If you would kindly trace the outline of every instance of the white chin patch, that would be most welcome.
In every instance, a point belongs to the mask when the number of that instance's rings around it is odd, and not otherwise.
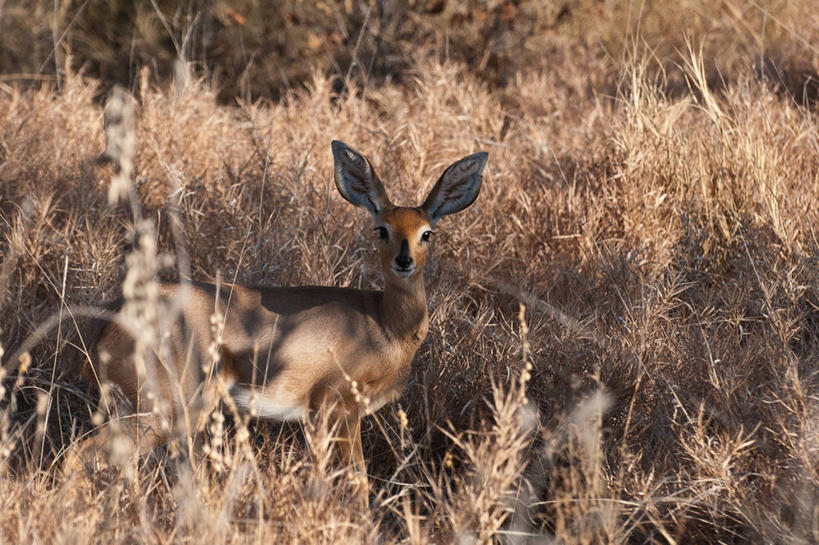
[[[412,267],[414,268],[408,270],[398,269],[394,268],[396,267],[391,267],[393,274],[394,274],[399,277],[404,278],[408,277],[415,273],[416,269],[416,267]]]

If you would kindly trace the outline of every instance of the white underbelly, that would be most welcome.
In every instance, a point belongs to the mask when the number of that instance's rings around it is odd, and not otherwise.
[[[271,392],[266,392],[260,389],[252,389],[244,385],[236,384],[230,387],[230,394],[238,409],[243,413],[266,420],[285,421],[295,421],[304,419],[307,415],[307,408],[297,403],[290,403]]]

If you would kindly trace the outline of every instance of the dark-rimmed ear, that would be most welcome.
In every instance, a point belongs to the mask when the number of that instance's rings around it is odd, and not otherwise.
[[[479,194],[482,180],[482,173],[488,160],[488,152],[478,152],[457,161],[446,169],[434,187],[421,207],[428,213],[432,227],[443,216],[461,211],[472,204]]]
[[[331,145],[334,158],[334,178],[337,189],[346,200],[369,211],[377,219],[385,209],[391,206],[383,186],[369,161],[364,156],[341,141],[334,140]]]

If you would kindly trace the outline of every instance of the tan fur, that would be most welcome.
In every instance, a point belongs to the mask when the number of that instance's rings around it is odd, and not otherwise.
[[[179,315],[165,323],[165,349],[150,354],[144,374],[137,373],[133,353],[135,342],[119,319],[105,326],[96,345],[97,363],[93,376],[117,385],[137,413],[150,414],[141,424],[152,429],[158,442],[167,439],[162,423],[193,425],[200,417],[202,390],[210,385],[214,372],[224,380],[238,409],[263,418],[278,420],[303,419],[324,406],[333,407],[333,420],[337,423],[342,461],[365,471],[360,439],[360,420],[366,409],[376,410],[398,397],[407,381],[412,359],[429,330],[422,270],[431,244],[421,238],[432,222],[426,209],[397,207],[390,204],[367,159],[340,143],[347,155],[337,157],[337,183],[344,198],[371,211],[378,227],[389,232],[388,240],[378,240],[385,283],[383,292],[320,286],[255,288],[231,285],[163,283],[160,287],[161,298],[179,307]],[[224,315],[224,328],[219,338],[213,339],[211,319],[215,312]],[[217,345],[218,367],[213,369],[213,352],[208,348]],[[485,161],[485,154],[469,157],[481,159],[476,184]],[[369,406],[361,406],[361,395],[369,399]]]

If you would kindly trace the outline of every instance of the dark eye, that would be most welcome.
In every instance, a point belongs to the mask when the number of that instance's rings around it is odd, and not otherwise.
[[[422,234],[421,239],[424,242],[429,242],[432,234],[432,231],[428,231],[430,230],[426,231]]]
[[[389,233],[386,227],[382,226],[380,226],[376,229],[379,231],[379,235],[380,239],[385,241],[389,239]]]

